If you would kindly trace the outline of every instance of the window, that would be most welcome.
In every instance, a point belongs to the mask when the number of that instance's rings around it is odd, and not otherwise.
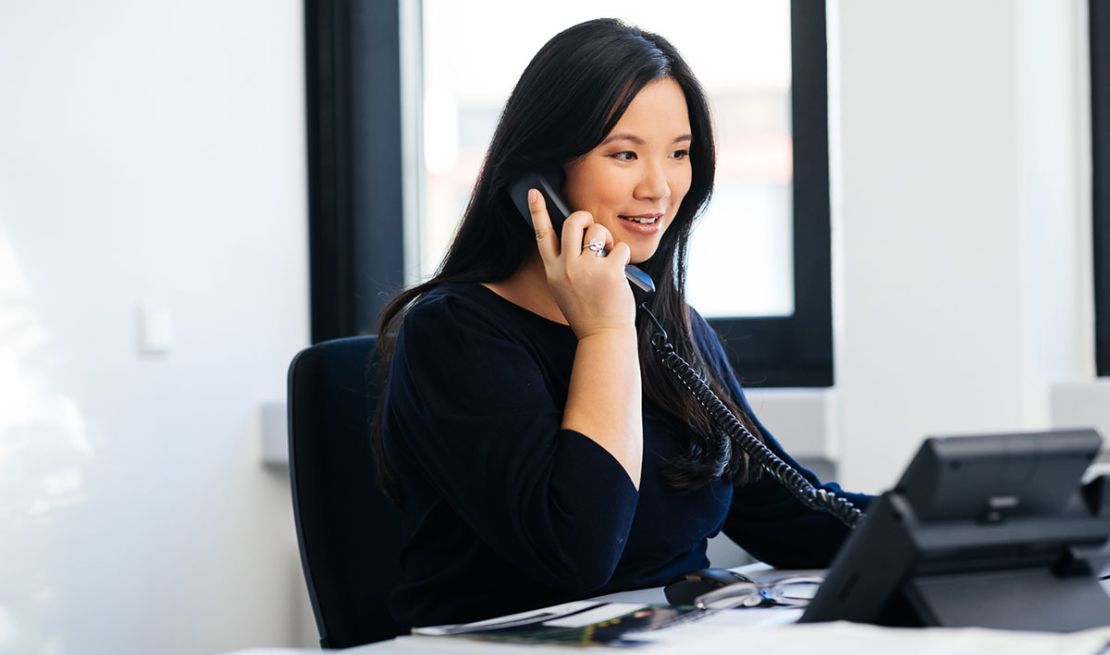
[[[448,0],[423,0],[423,23],[425,210],[421,218],[420,277],[430,277],[440,261],[468,199],[503,106],[523,69],[541,44],[563,28],[597,16],[615,16],[666,37],[682,52],[707,90],[714,112],[720,158],[713,200],[692,239],[689,269],[689,301],[707,317],[784,316],[794,312],[791,204],[792,152],[790,120],[790,4],[749,0],[722,5],[717,2],[695,2],[677,17],[669,0],[642,1],[637,3],[579,0],[541,5],[530,9],[530,20],[517,26],[509,38],[475,39],[488,25],[488,17],[504,8],[503,0],[476,0],[463,4]],[[729,280],[761,280],[731,290]],[[705,21],[699,17],[711,13],[719,20]],[[728,44],[729,56],[722,56],[722,44]]]
[[[407,168],[419,172],[419,219],[408,226],[419,235],[408,283],[434,272],[461,215],[502,106],[521,71],[540,46],[560,29],[595,16],[612,15],[668,37],[683,53],[709,93],[717,129],[719,160],[715,197],[694,235],[689,265],[689,299],[724,336],[736,368],[746,382],[768,386],[825,386],[832,383],[832,362],[825,29],[824,2],[753,0],[726,4],[703,2],[675,15],[672,3],[580,1],[541,5],[529,9],[529,20],[491,38],[477,38],[504,4],[487,0],[462,5],[444,0],[425,0],[420,8],[423,132],[422,165]],[[376,70],[378,85],[400,66],[397,7],[348,6],[307,0],[312,229],[313,233],[313,340],[369,331],[384,297],[400,287],[400,190],[405,181],[387,171],[373,178],[372,166],[401,168],[391,138],[398,139],[400,90],[368,86]],[[364,198],[353,179],[386,191],[381,198]]]

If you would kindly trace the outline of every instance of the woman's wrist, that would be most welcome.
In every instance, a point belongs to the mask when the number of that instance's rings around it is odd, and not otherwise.
[[[607,341],[615,343],[626,343],[630,341],[635,343],[637,338],[637,332],[634,325],[626,326],[604,326],[585,329],[581,332],[575,331],[580,345],[584,342],[603,342]]]

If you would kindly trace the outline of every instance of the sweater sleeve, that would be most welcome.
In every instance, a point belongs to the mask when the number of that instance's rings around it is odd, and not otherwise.
[[[809,509],[794,497],[792,493],[768,474],[763,473],[758,480],[736,487],[723,529],[730,538],[755,557],[778,568],[827,568],[848,533],[848,528],[828,512]],[[727,355],[713,330],[701,316],[691,309],[691,319],[695,336],[708,364],[716,370],[731,392],[732,398],[752,419],[768,448],[813,484],[846,498],[863,510],[870,501],[872,496],[845,492],[835,483],[822,483],[812,472],[802,466],[784,450],[771,433],[756,417],[728,361]]]
[[[583,434],[561,428],[564,399],[553,396],[531,344],[524,342],[483,315],[482,310],[465,299],[445,294],[423,300],[408,313],[396,344],[387,393],[388,406],[401,433],[395,435],[441,496],[483,542],[524,572],[556,589],[582,594],[608,583],[625,547],[639,495],[624,469],[607,451]]]

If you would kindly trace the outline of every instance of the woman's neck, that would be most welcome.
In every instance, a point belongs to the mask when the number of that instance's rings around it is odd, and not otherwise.
[[[565,325],[569,324],[548,288],[542,261],[537,252],[526,264],[506,279],[496,282],[484,282],[483,285],[507,300],[547,319]]]

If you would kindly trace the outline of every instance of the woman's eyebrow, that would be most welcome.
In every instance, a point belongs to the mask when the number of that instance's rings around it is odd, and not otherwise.
[[[622,133],[611,135],[598,145],[605,145],[613,141],[622,140],[627,140],[640,145],[645,145],[645,140],[633,134]],[[692,140],[692,134],[685,134],[677,137],[671,142],[674,143]]]

